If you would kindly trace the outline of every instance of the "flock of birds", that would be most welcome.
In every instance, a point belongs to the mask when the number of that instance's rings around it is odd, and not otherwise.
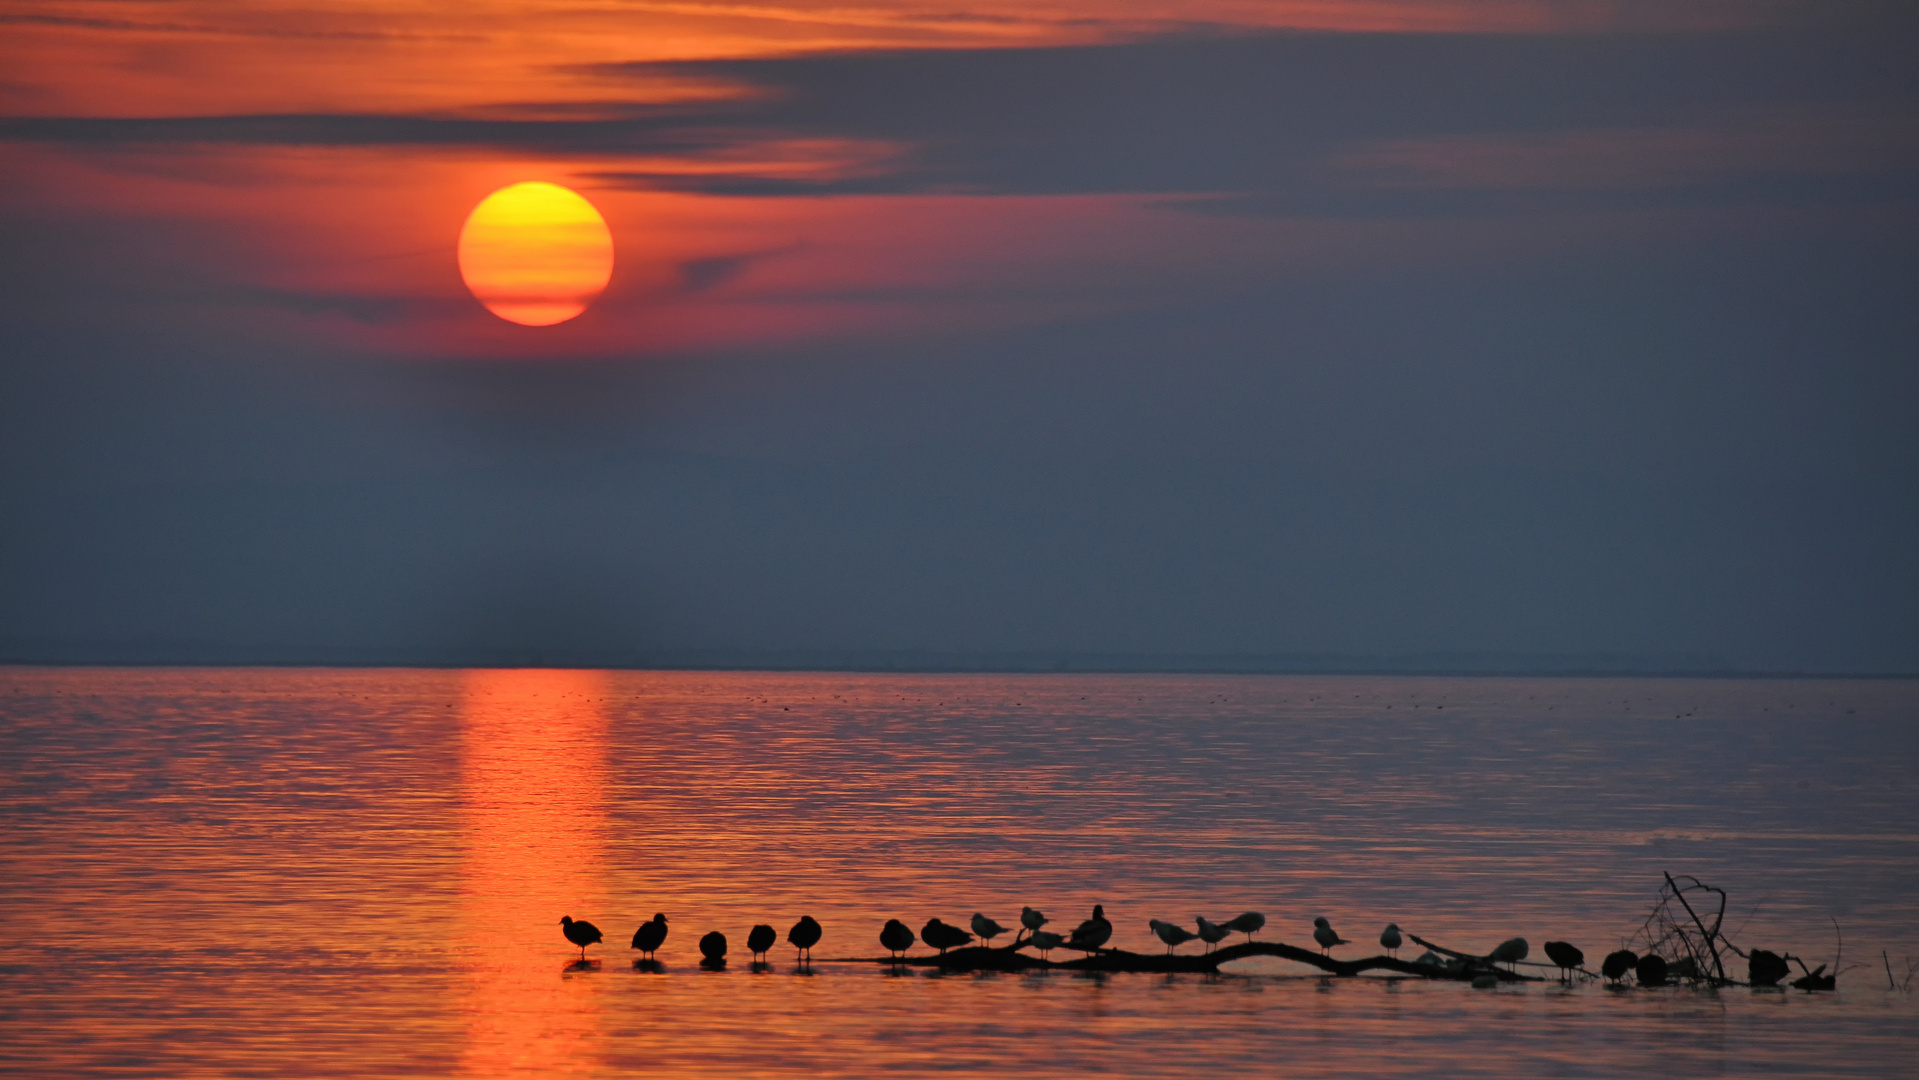
[[[979,942],[985,946],[1009,929],[978,911],[971,916],[970,932],[933,917],[916,933],[900,919],[888,919],[879,933],[879,942],[897,962],[918,940],[943,955],[949,950]],[[1095,954],[1108,944],[1114,928],[1101,905],[1094,905],[1091,916],[1066,935],[1044,929],[1050,921],[1044,913],[1030,906],[1022,907],[1012,947],[1027,943],[1044,958],[1060,947]],[[1248,911],[1220,923],[1196,915],[1194,929],[1156,918],[1147,925],[1171,955],[1180,945],[1199,939],[1208,953],[1233,933],[1244,933],[1249,943],[1267,922],[1262,912]],[[1666,963],[1658,956],[1639,957],[1624,949],[1606,956],[1600,973],[1615,982],[1631,971],[1642,985],[1662,985],[1667,979]],[[1530,954],[1525,938],[1511,938],[1482,958],[1449,959],[1430,949],[1414,963],[1445,965],[1470,959],[1515,966]],[[662,912],[638,927],[630,946],[641,953],[642,963],[651,963],[668,936],[668,919]],[[822,939],[823,927],[810,916],[804,916],[787,931],[786,941],[795,948],[801,965],[810,964],[812,948]],[[566,916],[559,921],[565,938],[580,949],[580,959],[584,962],[586,946],[602,942],[604,936],[594,924]],[[1567,942],[1553,941],[1544,944],[1546,955],[1568,980],[1574,970],[1583,971],[1584,952]],[[699,939],[703,967],[724,967],[728,945],[726,935],[716,930]],[[758,924],[749,931],[746,944],[755,962],[762,962],[779,937],[773,925]],[[1312,936],[1323,956],[1351,941],[1341,937],[1326,917],[1314,918]],[[1378,938],[1387,956],[1395,959],[1407,936],[1396,923],[1387,925]]]

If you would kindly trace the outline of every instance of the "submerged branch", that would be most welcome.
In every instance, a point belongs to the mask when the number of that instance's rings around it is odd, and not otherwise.
[[[1052,961],[1022,953],[1029,941],[1005,947],[971,946],[933,955],[863,958],[852,961],[939,968],[944,971],[1007,971],[1048,970],[1074,972],[1175,973],[1216,973],[1222,964],[1258,956],[1271,956],[1315,967],[1334,977],[1351,977],[1376,969],[1422,978],[1468,981],[1477,976],[1493,974],[1503,981],[1541,981],[1534,977],[1496,969],[1479,958],[1469,958],[1472,963],[1439,965],[1416,963],[1382,955],[1344,961],[1283,943],[1256,941],[1222,947],[1204,954],[1140,954],[1117,949],[1103,950],[1069,961]]]

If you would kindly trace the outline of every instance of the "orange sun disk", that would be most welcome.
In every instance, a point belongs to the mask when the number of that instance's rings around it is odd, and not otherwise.
[[[604,218],[588,200],[568,188],[545,182],[522,182],[499,189],[480,202],[466,219],[458,243],[458,262],[463,281],[478,300],[497,317],[525,326],[550,326],[580,315],[606,288],[613,266],[613,240]]]

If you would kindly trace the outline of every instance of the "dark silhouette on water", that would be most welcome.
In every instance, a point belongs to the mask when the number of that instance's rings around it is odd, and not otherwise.
[[[1231,933],[1222,925],[1214,923],[1202,916],[1196,916],[1197,936],[1204,942],[1206,947],[1204,951],[1210,952]]]
[[[1389,957],[1396,957],[1397,951],[1403,943],[1403,938],[1400,929],[1396,923],[1389,923],[1380,936],[1380,944],[1386,951]]]
[[[1644,987],[1657,987],[1666,985],[1668,975],[1668,964],[1663,958],[1655,954],[1649,954],[1638,959],[1635,968],[1635,978],[1638,985]]]
[[[1640,958],[1632,950],[1620,949],[1607,955],[1602,962],[1601,973],[1608,981],[1616,983],[1627,973],[1635,970]]]
[[[560,922],[564,936],[570,942],[580,947],[580,960],[585,961],[585,949],[588,945],[602,942],[602,932],[590,922],[573,920],[570,916],[563,916]]]
[[[1093,909],[1092,916],[1074,929],[1067,943],[1068,947],[1084,951],[1090,954],[1095,953],[1111,938],[1113,930],[1112,924],[1105,918],[1102,905],[1096,904]]]
[[[728,943],[724,934],[716,930],[709,932],[700,938],[698,947],[703,957],[701,967],[716,970],[725,967]]]
[[[667,919],[663,913],[656,913],[652,920],[642,924],[633,935],[630,947],[641,952],[643,959],[657,959],[653,955],[662,944],[668,935]]]
[[[1049,921],[1042,912],[1029,906],[1023,906],[1021,912],[1020,919],[1024,932],[1028,934],[1035,933]]]
[[[1048,958],[1052,950],[1061,947],[1065,940],[1063,936],[1055,932],[1040,930],[1034,930],[1027,939],[1027,944],[1031,945],[1043,958]]]
[[[1241,932],[1246,934],[1249,942],[1253,939],[1253,935],[1263,927],[1266,921],[1264,915],[1258,912],[1248,911],[1222,924],[1223,928],[1231,932]]]
[[[763,961],[767,951],[777,943],[778,938],[776,930],[768,924],[758,924],[751,929],[746,942],[750,955]]]
[[[1350,941],[1340,938],[1338,934],[1331,926],[1329,921],[1325,916],[1315,917],[1314,924],[1315,928],[1313,934],[1314,940],[1320,945],[1322,955],[1330,955],[1330,948],[1352,943]]]
[[[1516,964],[1529,956],[1530,948],[1526,939],[1515,937],[1502,942],[1488,954],[1487,960],[1496,964],[1503,963],[1516,972]]]
[[[976,911],[972,916],[970,923],[972,931],[979,938],[982,943],[987,943],[993,938],[1005,932],[1005,928],[993,920]]]
[[[1564,941],[1549,941],[1544,943],[1543,948],[1546,955],[1562,972],[1562,981],[1570,981],[1571,971],[1582,967],[1584,960],[1583,951]]]
[[[879,938],[882,945],[896,958],[902,953],[911,948],[916,939],[910,928],[897,919],[889,919],[880,931]]]
[[[787,939],[799,952],[800,961],[803,965],[810,962],[810,950],[821,938],[823,933],[822,928],[809,914],[802,917],[788,932]]]
[[[1748,956],[1748,970],[1749,982],[1754,986],[1776,986],[1790,971],[1790,967],[1785,958],[1776,953],[1763,949],[1753,949]]]
[[[935,917],[929,920],[923,927],[919,937],[930,947],[937,949],[943,955],[948,949],[960,947],[968,944],[974,939],[970,933],[950,925]]]
[[[1175,924],[1152,918],[1149,922],[1149,927],[1158,938],[1168,946],[1167,951],[1169,955],[1181,944],[1195,939],[1197,935]]]

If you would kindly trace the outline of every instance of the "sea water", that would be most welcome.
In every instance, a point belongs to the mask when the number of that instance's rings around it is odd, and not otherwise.
[[[156,1077],[1083,1074],[1340,1076],[1911,1075],[1919,1058],[1919,995],[1892,989],[1919,959],[1919,683],[1902,681],[1594,679],[0,668],[0,1071],[15,1075]],[[1549,981],[1493,988],[1377,977],[1335,979],[1271,958],[1228,965],[1220,975],[951,974],[873,964],[884,920],[966,922],[978,910],[1011,927],[1030,904],[1066,931],[1103,903],[1121,948],[1161,951],[1146,922],[1265,912],[1263,939],[1306,946],[1321,914],[1352,942],[1338,956],[1370,956],[1387,921],[1449,948],[1480,953],[1509,937],[1571,940],[1595,962],[1640,930],[1668,871],[1726,889],[1732,940],[1843,967],[1838,992],[1612,988]],[[809,972],[782,939],[764,972],[746,962],[745,932],[762,921],[784,930],[805,913],[826,928]],[[631,932],[658,911],[671,925],[658,972],[635,967]],[[583,967],[557,924],[566,914],[604,929]],[[732,943],[726,970],[701,971],[695,941],[716,928]]]

